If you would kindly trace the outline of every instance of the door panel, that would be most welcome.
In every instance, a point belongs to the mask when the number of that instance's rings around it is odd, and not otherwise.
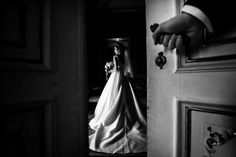
[[[0,115],[0,119],[2,127],[1,134],[1,141],[3,148],[1,155],[6,156],[24,156],[28,157],[32,156],[37,157],[45,156],[48,157],[52,156],[52,143],[53,139],[52,124],[53,126],[52,119],[52,105],[50,101],[37,101],[37,102],[10,104],[1,105]]]
[[[229,106],[225,105],[220,105],[201,103],[181,101],[177,101],[176,106],[178,109],[178,114],[179,120],[177,129],[178,131],[177,136],[179,142],[181,141],[182,143],[177,145],[179,151],[179,156],[188,156],[195,157],[202,156],[207,157],[218,156],[222,156],[228,154],[227,156],[233,156],[235,153],[235,148],[234,150],[236,139],[235,132],[236,124],[235,126],[236,116],[236,107]],[[219,142],[218,144],[212,142]]]
[[[231,135],[231,130],[235,130],[236,126],[234,122],[236,121],[235,113],[234,112],[234,116],[227,115],[227,113],[223,114],[219,113],[211,113],[211,111],[206,112],[202,111],[193,111],[192,115],[191,142],[191,147],[190,151],[191,153],[191,157],[205,156],[210,157],[220,157],[224,156],[231,157],[235,156],[236,151],[235,150],[236,139],[233,134]],[[212,138],[210,136],[210,131],[209,129],[213,130],[211,131],[219,132],[219,134],[223,136],[228,136],[226,135],[232,136],[234,137],[229,137],[229,139],[228,140],[223,142],[222,145],[220,144],[216,146],[212,146],[211,151],[206,149],[205,147],[202,147],[202,145],[207,145],[207,141],[209,141],[209,143]],[[218,140],[218,138],[216,135],[213,139]],[[201,132],[199,133],[196,131],[200,130]],[[201,135],[204,137],[199,137],[199,135]]]
[[[9,28],[1,28],[1,31],[11,31],[11,34],[5,33],[0,36],[0,45],[1,49],[0,62],[0,90],[1,94],[0,111],[1,132],[0,139],[4,149],[1,153],[1,157],[13,156],[38,157],[46,157],[87,156],[87,129],[87,118],[85,105],[86,95],[86,79],[85,38],[85,2],[76,0],[54,0],[50,1],[44,0],[35,0],[31,1],[17,0],[4,4],[6,9],[0,10],[5,12],[2,23]],[[11,21],[7,21],[11,18],[4,17],[12,17]],[[47,4],[41,6],[40,4]]]
[[[194,157],[204,153],[204,145],[203,140],[210,132],[206,129],[208,125],[212,126],[212,130],[218,130],[224,128],[231,128],[235,129],[235,119],[236,86],[234,84],[236,78],[236,74],[234,70],[234,58],[226,59],[222,56],[223,51],[228,49],[231,54],[235,54],[235,48],[223,44],[227,43],[217,43],[218,46],[212,47],[208,49],[200,50],[196,56],[194,53],[194,59],[200,59],[197,61],[189,60],[188,56],[189,52],[181,52],[176,55],[176,51],[165,50],[162,45],[155,46],[153,43],[151,33],[149,26],[154,23],[161,23],[178,14],[179,7],[184,1],[166,0],[164,1],[146,0],[147,32],[147,66],[148,116],[148,157],[158,156],[163,157],[167,156],[178,157]],[[236,144],[234,138],[223,145],[215,147],[216,151],[210,155],[219,157],[226,153],[233,152],[232,145]],[[161,69],[155,65],[155,59],[162,50],[167,60],[166,65]],[[214,55],[218,55],[217,60],[208,60]],[[207,57],[206,56],[207,50],[211,51]],[[209,58],[201,60],[201,56]],[[217,54],[211,53],[217,50]]]

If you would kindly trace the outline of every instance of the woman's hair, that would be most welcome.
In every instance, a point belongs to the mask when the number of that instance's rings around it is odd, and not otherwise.
[[[121,53],[124,53],[125,47],[124,45],[118,42],[117,41],[114,45],[114,47],[115,47],[120,50]]]
[[[124,64],[124,56],[125,46],[122,44],[117,42],[114,44],[114,48],[115,46],[120,52],[119,58],[122,63]]]

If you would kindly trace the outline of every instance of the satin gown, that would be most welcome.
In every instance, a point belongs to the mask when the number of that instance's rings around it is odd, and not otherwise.
[[[125,74],[124,70],[118,70],[112,72],[103,90],[96,107],[94,112],[95,116],[89,123],[89,126],[96,132],[89,136],[89,148],[94,151],[106,153],[122,153],[120,154],[146,152],[147,145],[146,130],[147,126],[145,118],[143,112],[140,107],[129,78]]]

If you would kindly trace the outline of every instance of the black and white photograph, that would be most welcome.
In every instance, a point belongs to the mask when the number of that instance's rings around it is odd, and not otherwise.
[[[236,39],[235,5],[234,1],[206,0],[0,0],[0,7],[0,110],[0,140],[1,146],[0,157],[235,157],[236,149]]]

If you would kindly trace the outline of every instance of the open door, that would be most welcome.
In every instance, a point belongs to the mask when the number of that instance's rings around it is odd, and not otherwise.
[[[85,93],[87,84],[86,79],[86,53],[85,49],[86,45],[85,30],[85,2],[82,0],[35,0],[29,1],[16,0],[12,1],[0,1],[1,20],[0,33],[0,92],[0,122],[1,126],[0,135],[1,150],[0,157],[16,157],[20,156],[29,157],[70,157],[87,156],[87,121],[85,103],[87,93]]]
[[[234,84],[236,77],[235,67],[236,59],[235,61],[236,51],[235,47],[236,43],[234,40],[229,43],[227,39],[223,40],[226,42],[215,42],[214,45],[208,44],[196,54],[188,51],[182,52],[171,51],[165,50],[160,45],[154,46],[149,26],[155,23],[160,23],[178,14],[183,1],[177,0],[162,0],[164,1],[146,0],[146,15],[147,23],[146,27],[147,33],[147,76],[148,106],[148,156],[151,157],[197,157],[201,156],[212,157],[234,156],[236,140],[235,135],[236,123],[236,87]],[[162,50],[168,60],[161,70],[155,63],[155,59]],[[229,140],[222,141],[221,137],[230,136]]]

